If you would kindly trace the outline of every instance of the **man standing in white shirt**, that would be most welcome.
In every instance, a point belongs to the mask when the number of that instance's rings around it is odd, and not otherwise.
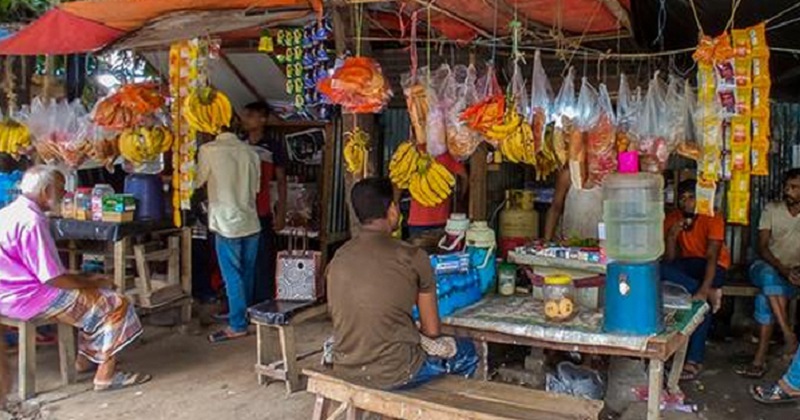
[[[255,151],[247,144],[241,141],[233,133],[223,132],[212,142],[202,146],[198,154],[198,188],[207,184],[209,207],[209,228],[215,235],[216,251],[226,290],[229,309],[229,327],[211,334],[208,340],[214,343],[222,342],[246,336],[248,324],[246,314],[248,302],[252,300],[261,227],[256,206],[256,197],[260,188],[260,160]]]

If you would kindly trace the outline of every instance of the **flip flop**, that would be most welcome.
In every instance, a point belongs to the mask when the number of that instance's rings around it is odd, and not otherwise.
[[[800,396],[791,396],[783,390],[777,382],[772,384],[760,386],[751,386],[749,390],[751,395],[755,401],[763,404],[772,405],[793,403],[800,400]]]
[[[220,330],[209,335],[208,338],[209,342],[214,343],[220,343],[237,339],[246,337],[248,334],[248,332],[237,333],[224,329],[225,330]]]
[[[152,379],[151,375],[135,373],[120,372],[116,372],[109,383],[95,383],[94,388],[95,391],[100,392],[119,390],[143,384],[151,380]]]
[[[757,379],[763,378],[768,371],[768,366],[765,364],[758,366],[751,363],[749,364],[745,364],[739,365],[734,368],[734,372],[739,375],[746,378]]]
[[[684,367],[679,380],[682,381],[692,381],[696,380],[699,376],[702,370],[702,368],[694,364],[689,364],[687,363]]]

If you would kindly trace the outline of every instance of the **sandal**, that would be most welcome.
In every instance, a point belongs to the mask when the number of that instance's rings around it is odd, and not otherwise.
[[[213,333],[208,336],[209,342],[214,343],[220,343],[237,339],[242,338],[248,336],[248,332],[243,332],[239,333],[231,331],[227,329],[223,329]]]
[[[680,377],[680,381],[692,381],[696,380],[699,376],[702,369],[699,365],[692,363],[686,363],[684,367]]]
[[[94,391],[101,392],[119,390],[143,384],[151,380],[152,379],[151,375],[135,373],[116,372],[109,383],[99,383],[95,382],[94,387]]]
[[[739,375],[746,378],[757,379],[763,378],[768,371],[768,367],[766,363],[761,365],[755,365],[751,363],[749,364],[745,364],[739,365],[734,368],[734,372]]]
[[[777,382],[772,384],[760,386],[754,386],[750,387],[750,393],[754,400],[760,403],[770,405],[791,403],[800,400],[800,396],[795,396],[789,395]]]

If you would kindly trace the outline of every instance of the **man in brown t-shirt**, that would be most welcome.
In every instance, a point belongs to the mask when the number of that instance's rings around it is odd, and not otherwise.
[[[421,344],[421,334],[430,339],[437,339],[440,334],[435,278],[428,256],[423,250],[391,237],[399,222],[399,209],[393,201],[392,185],[388,179],[370,178],[361,181],[354,186],[351,194],[354,211],[362,226],[359,234],[340,249],[328,267],[328,301],[334,329],[334,371],[345,378],[374,388],[389,389],[415,386],[447,373],[469,376],[476,370],[478,360],[473,345],[466,341],[449,339],[451,350],[438,354],[443,357],[428,356]],[[412,309],[416,303],[419,309],[420,327],[416,326],[412,318]]]

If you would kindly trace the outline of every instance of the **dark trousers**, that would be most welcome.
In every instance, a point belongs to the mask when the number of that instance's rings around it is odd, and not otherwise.
[[[253,301],[248,303],[251,305],[275,298],[275,283],[276,237],[272,223],[272,216],[266,216],[260,218],[262,228],[259,240],[259,248],[256,266],[256,281],[254,282]]]
[[[707,260],[704,258],[680,258],[670,262],[662,262],[660,267],[662,280],[680,285],[687,289],[688,293],[695,294],[700,288],[704,279]],[[704,360],[706,341],[710,328],[712,320],[712,314],[708,313],[704,320],[693,334],[690,339],[687,355],[687,361],[696,364],[702,364]],[[716,273],[712,284],[712,288],[720,288],[724,285],[725,269],[718,265],[716,269]]]
[[[214,300],[218,296],[212,286],[211,276],[212,272],[212,249],[214,249],[213,234],[209,233],[207,239],[192,239],[192,254],[193,258],[192,271],[192,295],[195,300],[201,303],[208,303]]]

